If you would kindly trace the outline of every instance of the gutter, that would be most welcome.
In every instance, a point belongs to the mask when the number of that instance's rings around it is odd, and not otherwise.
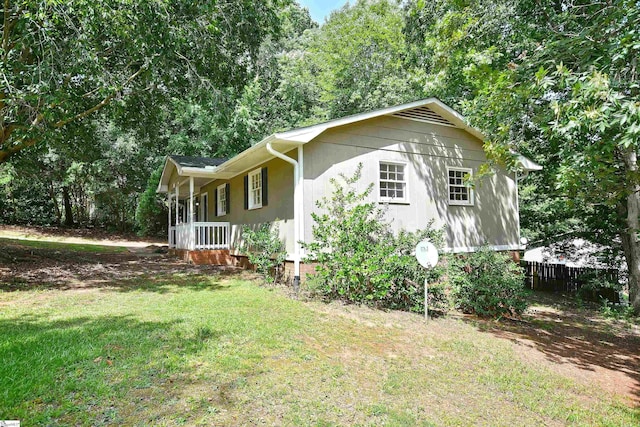
[[[302,255],[301,244],[303,233],[303,189],[302,150],[302,146],[298,146],[298,155],[299,161],[287,156],[273,148],[271,141],[266,141],[266,147],[267,151],[274,156],[294,166],[294,258],[294,278],[293,285],[295,290],[298,290],[300,282],[300,264]]]

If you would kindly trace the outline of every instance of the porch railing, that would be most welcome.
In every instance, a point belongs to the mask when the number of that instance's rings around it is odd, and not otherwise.
[[[172,248],[193,250],[214,249],[229,249],[230,245],[230,226],[228,222],[195,222],[193,223],[183,223],[169,229],[169,244]]]

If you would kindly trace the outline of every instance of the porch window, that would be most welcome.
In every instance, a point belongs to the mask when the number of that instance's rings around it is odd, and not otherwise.
[[[449,204],[454,205],[471,206],[474,202],[474,198],[473,189],[464,182],[466,178],[472,176],[472,170],[468,168],[447,167],[448,179],[448,190]]]
[[[216,192],[217,190],[217,216],[222,216],[226,215],[228,210],[227,207],[227,192],[226,190],[227,184],[223,184],[218,186]]]
[[[379,167],[379,195],[380,201],[391,202],[407,202],[406,164],[394,162],[380,162]]]
[[[258,168],[248,174],[249,187],[248,202],[248,208],[253,209],[262,208],[262,168]]]

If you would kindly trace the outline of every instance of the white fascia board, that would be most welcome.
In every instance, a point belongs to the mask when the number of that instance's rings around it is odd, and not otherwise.
[[[329,129],[381,116],[388,115],[423,106],[433,105],[446,118],[458,127],[468,132],[482,141],[487,138],[477,129],[468,125],[462,115],[436,98],[432,97],[404,104],[349,116],[306,127],[273,134],[268,136],[256,144],[218,166],[215,170],[218,178],[229,179],[237,175],[237,173],[224,172],[239,161],[261,150],[266,150],[266,144],[279,142],[300,145],[310,142],[324,132]],[[179,174],[183,176],[183,169],[176,165]],[[213,175],[204,175],[208,177]]]
[[[328,121],[323,123],[303,128],[294,129],[273,135],[279,139],[288,141],[292,141],[305,143],[310,141],[326,130],[336,127],[342,126],[361,121],[385,115],[393,114],[402,111],[435,103],[439,103],[443,105],[437,98],[428,98],[409,103],[353,115]]]
[[[466,120],[461,114],[438,99],[436,98],[430,98],[429,103],[434,105],[438,108],[442,110],[443,116],[455,125],[471,134],[482,141],[486,140],[486,137],[481,131],[476,128],[469,125]]]
[[[273,134],[268,136],[255,145],[249,148],[218,166],[216,169],[217,176],[223,177],[227,180],[239,174],[236,173],[231,174],[224,172],[229,168],[239,161],[254,154],[262,150],[267,151],[266,147],[268,143],[277,143],[279,142],[298,145],[305,143],[300,141],[286,139],[277,137],[280,134]],[[251,166],[246,170],[250,169],[265,161],[263,160]]]
[[[159,193],[168,193],[168,187],[170,176],[169,161],[171,160],[169,156],[166,156],[165,162],[159,183],[156,192]],[[172,163],[175,167],[175,162],[172,161]]]

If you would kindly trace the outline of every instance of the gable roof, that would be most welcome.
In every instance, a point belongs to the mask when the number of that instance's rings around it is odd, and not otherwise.
[[[310,141],[325,131],[329,129],[385,115],[391,115],[410,110],[427,107],[434,112],[449,122],[454,126],[464,130],[481,140],[486,138],[479,130],[468,125],[462,115],[436,98],[429,98],[412,102],[352,115],[309,126],[274,134],[278,139],[295,141],[305,143]]]
[[[256,144],[235,156],[216,165],[209,165],[199,169],[196,176],[214,179],[230,179],[275,157],[267,151],[266,146],[268,142],[277,147],[278,151],[285,152],[311,141],[326,131],[338,127],[386,115],[392,115],[409,119],[427,121],[445,126],[451,126],[464,130],[480,140],[487,138],[477,129],[469,125],[462,115],[436,98],[434,97],[339,118],[321,123],[277,133],[268,136]],[[525,171],[538,170],[542,168],[534,162],[521,156],[525,161],[519,161]],[[167,163],[157,191],[166,193],[171,172],[166,177]],[[179,172],[179,176],[185,172],[195,172],[183,167]],[[167,162],[173,157],[184,157],[182,156],[169,156]],[[216,161],[222,159],[209,159]]]

